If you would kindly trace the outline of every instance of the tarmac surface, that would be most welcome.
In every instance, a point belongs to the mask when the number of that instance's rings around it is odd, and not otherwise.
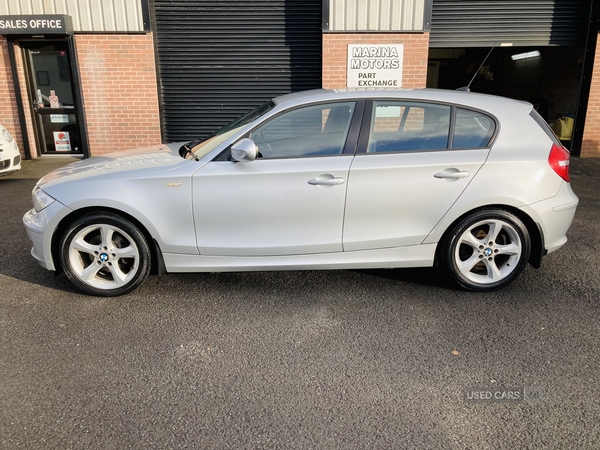
[[[600,445],[600,160],[572,160],[572,184],[581,201],[565,247],[545,258],[541,270],[530,268],[511,286],[491,294],[466,293],[444,284],[434,269],[203,274],[170,274],[159,280],[155,275],[133,293],[119,298],[97,298],[81,294],[65,278],[42,269],[29,254],[30,246],[20,219],[31,206],[30,191],[41,176],[69,161],[65,159],[46,158],[23,163],[22,171],[0,179],[1,207],[0,286],[0,449],[183,448],[398,449],[597,449]]]

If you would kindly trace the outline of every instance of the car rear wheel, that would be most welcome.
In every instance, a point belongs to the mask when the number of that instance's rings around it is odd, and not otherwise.
[[[475,291],[491,291],[506,286],[517,278],[524,269],[529,259],[531,248],[531,241],[527,228],[519,218],[508,211],[497,209],[485,209],[474,213],[461,220],[450,232],[444,244],[443,262],[453,280],[464,288]]]
[[[108,213],[92,213],[79,218],[65,232],[60,244],[61,265],[67,276],[73,284],[85,293],[100,296],[118,296],[132,291],[148,277],[150,270],[150,250],[143,235],[135,225],[117,215]]]

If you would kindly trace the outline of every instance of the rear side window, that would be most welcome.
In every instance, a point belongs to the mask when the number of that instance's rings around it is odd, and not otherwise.
[[[375,101],[372,118],[368,149],[368,153],[382,153],[447,149],[448,143],[451,106],[423,103],[396,101]]]
[[[456,113],[455,127],[453,136],[452,149],[459,149],[484,148],[489,145],[495,130],[495,122],[489,117],[483,114],[473,111],[460,108],[457,108]]]

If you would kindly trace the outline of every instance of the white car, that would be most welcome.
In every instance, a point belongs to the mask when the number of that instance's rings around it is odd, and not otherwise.
[[[21,156],[16,142],[10,133],[0,124],[0,176],[8,175],[21,169]]]
[[[539,268],[543,256],[563,246],[578,203],[569,183],[569,154],[529,103],[465,92],[433,90],[316,90],[282,96],[264,104],[209,137],[185,144],[158,145],[77,162],[51,172],[39,181],[33,192],[34,207],[23,217],[26,230],[33,243],[32,255],[45,269],[63,271],[80,290],[93,295],[112,296],[130,292],[147,278],[153,267],[156,273],[282,270],[422,267],[440,265],[462,288],[487,292],[513,282],[528,263]]]

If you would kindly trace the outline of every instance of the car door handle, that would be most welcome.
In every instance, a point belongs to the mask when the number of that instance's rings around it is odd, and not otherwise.
[[[330,178],[322,178],[312,179],[308,181],[308,184],[312,185],[323,186],[331,186],[338,185],[344,183],[345,179],[340,177],[334,177]]]
[[[466,171],[450,170],[439,173],[436,173],[434,176],[435,178],[452,180],[456,180],[469,177],[470,173]]]

